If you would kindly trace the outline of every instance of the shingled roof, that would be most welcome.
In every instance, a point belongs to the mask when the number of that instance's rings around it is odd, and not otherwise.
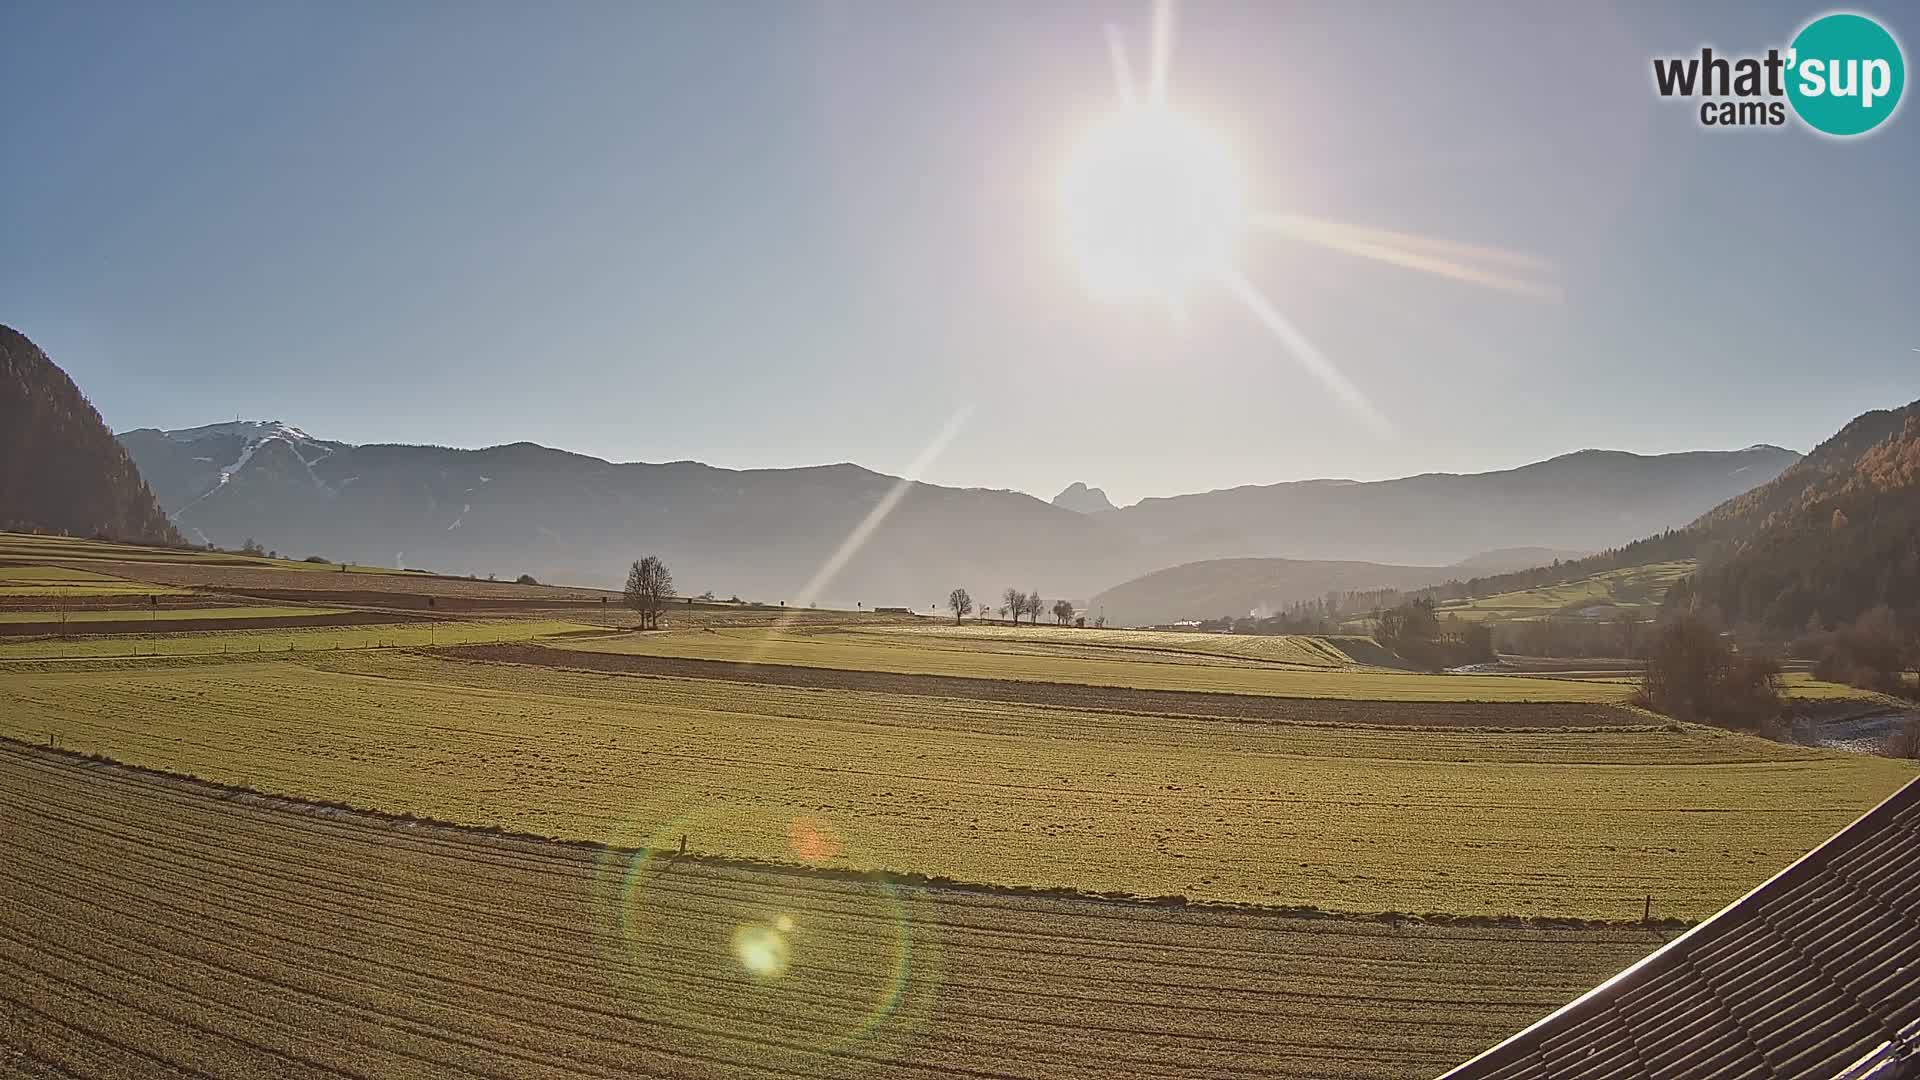
[[[1664,1080],[1677,1077],[1920,1080],[1920,781],[1916,779],[1832,838],[1730,906],[1570,1004],[1448,1073],[1441,1080]]]

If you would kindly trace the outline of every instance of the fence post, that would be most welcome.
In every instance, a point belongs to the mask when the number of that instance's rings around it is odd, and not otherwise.
[[[1651,896],[1649,893],[1645,898],[1643,910],[1643,923],[1650,923],[1651,919]]]

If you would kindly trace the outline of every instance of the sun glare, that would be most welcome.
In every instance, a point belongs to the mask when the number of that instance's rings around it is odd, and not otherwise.
[[[1059,199],[1065,246],[1089,291],[1105,300],[1182,300],[1191,290],[1232,270],[1238,241],[1250,218],[1244,179],[1225,143],[1212,133],[1163,105],[1122,105],[1071,149],[1060,177]]]

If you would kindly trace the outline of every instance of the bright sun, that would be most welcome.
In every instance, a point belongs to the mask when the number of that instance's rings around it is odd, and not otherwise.
[[[1124,105],[1093,129],[1068,154],[1058,190],[1065,245],[1090,293],[1108,300],[1156,299],[1179,303],[1193,288],[1233,270],[1238,239],[1250,219],[1244,178],[1224,143],[1210,132],[1161,105]]]

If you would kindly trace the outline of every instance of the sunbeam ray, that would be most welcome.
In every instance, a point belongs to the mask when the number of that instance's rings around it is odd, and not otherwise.
[[[1152,25],[1152,30],[1148,103],[1158,108],[1166,104],[1170,62],[1176,22],[1175,0],[1156,0]]]
[[[1378,228],[1344,224],[1288,214],[1268,213],[1254,216],[1253,224],[1324,248],[1491,289],[1555,300],[1562,295],[1559,285],[1520,274],[1544,275],[1553,272],[1552,264],[1538,256],[1493,247],[1461,243]],[[1474,265],[1468,260],[1478,260],[1507,268],[1502,271]]]
[[[920,453],[908,465],[897,482],[890,488],[850,533],[802,590],[800,603],[813,602],[900,502],[920,476],[947,447],[973,412],[972,406],[965,406],[955,412]]]
[[[1226,270],[1219,275],[1222,283],[1264,325],[1269,329],[1308,371],[1378,435],[1393,436],[1392,424],[1371,403],[1359,389],[1349,380],[1284,316],[1238,271]]]
[[[1115,84],[1117,98],[1122,105],[1130,107],[1138,102],[1123,30],[1115,24],[1109,22],[1104,28]]]

